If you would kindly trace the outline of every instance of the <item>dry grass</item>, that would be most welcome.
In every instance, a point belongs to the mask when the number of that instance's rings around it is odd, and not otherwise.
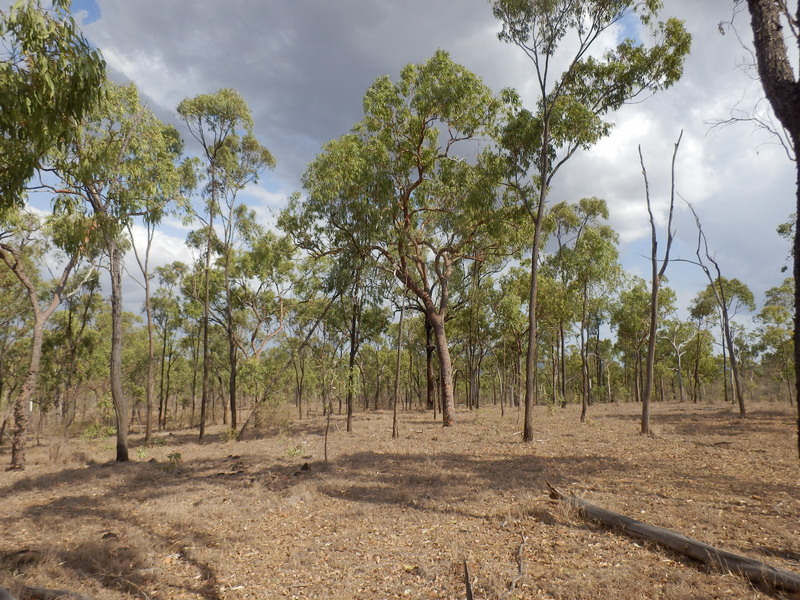
[[[322,417],[285,424],[256,440],[196,444],[193,430],[163,436],[163,444],[132,451],[140,460],[125,465],[109,464],[114,449],[108,440],[57,442],[30,450],[28,471],[0,476],[0,584],[13,588],[25,585],[70,589],[98,599],[303,599],[464,598],[462,560],[468,560],[476,599],[569,598],[754,599],[784,596],[755,588],[739,576],[715,571],[662,549],[606,531],[547,499],[544,480],[602,506],[795,571],[800,571],[800,493],[792,411],[787,405],[756,404],[743,422],[726,405],[656,405],[652,414],[658,438],[638,436],[636,405],[595,406],[588,424],[579,426],[577,408],[551,412],[537,409],[535,442],[521,445],[518,413],[502,417],[492,408],[460,413],[457,427],[444,430],[425,413],[403,414],[400,440],[391,440],[391,414],[357,414],[354,434],[334,429],[330,441],[330,465],[323,465]],[[14,553],[24,549],[36,552],[23,562]]]

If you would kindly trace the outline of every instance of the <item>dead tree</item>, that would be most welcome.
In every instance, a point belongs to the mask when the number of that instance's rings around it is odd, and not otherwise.
[[[669,213],[667,225],[667,236],[665,252],[659,269],[658,262],[658,242],[655,221],[652,209],[647,174],[640,145],[639,150],[640,162],[644,179],[647,207],[651,229],[651,287],[650,320],[646,366],[646,373],[642,403],[641,434],[650,434],[650,402],[653,388],[656,336],[658,324],[658,299],[660,286],[669,262],[671,248],[675,233],[672,227],[674,210],[675,188],[675,162],[683,131],[681,131],[674,147],[671,168],[671,183]]]

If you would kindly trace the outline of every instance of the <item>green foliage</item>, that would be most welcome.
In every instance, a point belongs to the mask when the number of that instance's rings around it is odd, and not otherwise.
[[[150,223],[159,223],[170,202],[179,197],[182,177],[177,165],[181,145],[176,142],[174,129],[165,126],[147,109],[140,104],[137,88],[132,84],[121,86],[109,83],[105,89],[106,97],[88,116],[81,129],[79,139],[52,155],[54,171],[68,192],[54,197],[51,224],[55,244],[68,253],[92,254],[105,247],[109,240],[115,240],[124,247],[121,233],[137,214]]]
[[[175,472],[179,470],[182,465],[182,454],[176,451],[171,453],[167,455],[168,463],[162,467],[166,472]]]
[[[55,148],[62,148],[76,137],[81,121],[103,98],[106,73],[103,59],[81,34],[69,12],[70,0],[55,0],[50,9],[45,8],[40,0],[19,0],[6,11],[0,11],[0,39],[4,40],[0,53],[0,152],[6,164],[0,171],[0,214],[21,202],[25,185],[48,153]]]
[[[81,436],[85,439],[105,439],[113,436],[115,431],[114,427],[100,423],[91,423],[86,426]]]
[[[643,93],[651,93],[668,88],[681,78],[684,60],[690,49],[691,37],[679,19],[655,22],[661,3],[654,0],[643,2],[632,0],[551,0],[532,2],[528,0],[494,0],[492,4],[495,17],[501,21],[500,40],[519,46],[533,62],[539,94],[535,111],[516,106],[512,109],[502,135],[502,145],[506,152],[511,177],[520,177],[535,170],[539,179],[533,183],[540,188],[540,198],[546,196],[544,189],[560,166],[579,148],[587,149],[609,133],[611,125],[602,117]],[[590,52],[601,36],[623,20],[639,20],[644,30],[641,37],[652,37],[650,47],[638,40],[624,39],[598,57]],[[532,205],[531,190],[517,187],[523,201]],[[553,64],[567,65],[563,73],[554,72]],[[533,205],[527,209],[534,215]]]
[[[795,368],[793,335],[794,327],[793,317],[794,301],[794,278],[788,278],[779,286],[767,290],[764,305],[755,319],[760,325],[758,333],[759,339],[755,349],[763,354],[763,361],[767,366],[777,370],[781,378],[788,382],[792,380]]]
[[[718,319],[718,311],[724,303],[730,318],[741,312],[755,310],[755,301],[752,292],[747,285],[736,279],[728,279],[720,276],[713,284],[709,284],[697,294],[690,307],[690,312],[693,318]]]
[[[286,454],[290,457],[297,457],[303,454],[305,450],[303,446],[299,444],[296,444],[291,446],[287,447]]]
[[[473,162],[455,154],[457,148],[476,136],[491,134],[499,117],[500,102],[476,76],[453,62],[445,52],[439,51],[427,63],[405,66],[397,83],[384,76],[378,79],[364,95],[364,120],[355,126],[353,132],[327,144],[305,173],[304,186],[310,193],[305,201],[293,198],[279,223],[304,247],[318,255],[329,253],[379,257],[382,268],[421,290],[431,287],[407,265],[429,262],[430,274],[441,273],[440,281],[451,273],[451,264],[469,254],[482,259],[484,254],[503,252],[503,244],[499,241],[509,217],[508,208],[495,202],[499,174],[493,158],[485,151]],[[429,260],[422,248],[430,248],[434,254]]]

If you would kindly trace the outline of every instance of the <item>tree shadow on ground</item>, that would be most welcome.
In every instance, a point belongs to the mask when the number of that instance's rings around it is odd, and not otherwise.
[[[93,494],[58,498],[48,503],[30,507],[12,519],[2,517],[0,524],[4,530],[12,526],[8,521],[27,517],[55,531],[74,531],[79,535],[70,541],[53,542],[25,552],[36,559],[25,561],[25,565],[12,564],[20,553],[13,550],[0,558],[0,568],[23,573],[41,563],[57,562],[60,567],[72,574],[71,578],[84,582],[93,582],[104,589],[118,591],[138,597],[144,595],[144,589],[167,588],[188,592],[200,598],[211,600],[221,600],[221,595],[217,588],[217,579],[213,568],[193,558],[187,548],[191,545],[209,544],[214,541],[208,536],[196,531],[179,540],[169,534],[168,530],[139,522],[134,515],[114,508],[112,504]],[[193,575],[180,581],[164,582],[147,558],[157,547],[180,563]],[[91,531],[75,529],[77,523],[90,523],[94,525]]]
[[[320,492],[329,496],[350,501],[403,506],[445,512],[461,512],[463,504],[479,500],[484,491],[521,492],[538,493],[545,488],[545,478],[557,484],[571,481],[585,474],[601,471],[620,472],[630,467],[624,463],[610,456],[561,456],[556,459],[528,456],[493,459],[446,453],[433,456],[422,454],[379,454],[363,452],[338,457],[334,463],[336,475],[320,482],[318,488]]]

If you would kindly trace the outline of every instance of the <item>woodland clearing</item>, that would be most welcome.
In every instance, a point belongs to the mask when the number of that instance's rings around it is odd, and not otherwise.
[[[634,540],[582,519],[575,511],[549,500],[545,481],[604,507],[794,572],[800,572],[800,495],[793,408],[784,403],[751,403],[744,421],[730,404],[653,404],[654,437],[638,435],[639,404],[592,405],[588,423],[579,424],[579,405],[556,410],[536,406],[534,443],[521,444],[521,414],[491,406],[472,411],[458,410],[456,427],[444,428],[429,413],[400,412],[400,439],[391,439],[391,412],[356,413],[353,433],[345,433],[342,417],[332,418],[328,464],[323,463],[325,418],[318,415],[250,433],[244,442],[225,441],[222,428],[210,428],[210,441],[198,444],[194,429],[158,434],[156,443],[145,446],[133,435],[131,463],[115,464],[113,440],[44,438],[29,450],[27,470],[0,474],[0,584],[17,593],[25,586],[67,589],[99,600],[146,599],[453,599],[465,597],[463,561],[468,563],[475,598],[759,599],[792,597],[774,590],[759,589],[740,576],[703,565],[650,543]]]

